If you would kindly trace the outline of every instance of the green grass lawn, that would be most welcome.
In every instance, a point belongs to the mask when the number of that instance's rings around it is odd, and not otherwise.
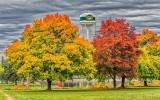
[[[4,95],[0,93],[0,100],[5,100],[5,96]]]
[[[69,89],[55,89],[51,91],[42,90],[39,85],[33,85],[31,86],[31,90],[11,90],[13,87],[13,85],[0,85],[0,89],[4,91],[7,94],[14,98],[14,100],[160,100],[160,87],[134,87],[123,89],[115,89],[117,90],[109,89],[100,90],[86,89],[79,89],[75,88]],[[2,99],[0,99],[0,100],[4,100]],[[1,97],[1,93],[0,95]]]

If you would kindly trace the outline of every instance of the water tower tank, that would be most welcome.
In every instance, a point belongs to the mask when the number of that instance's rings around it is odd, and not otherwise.
[[[81,31],[80,33],[84,35],[86,38],[86,39],[91,40],[92,40],[93,36],[95,32],[96,18],[94,14],[90,13],[84,13],[80,15],[80,19]]]

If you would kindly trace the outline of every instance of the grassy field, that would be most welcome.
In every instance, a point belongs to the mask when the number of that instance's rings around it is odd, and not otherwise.
[[[55,89],[51,91],[47,91],[42,89],[41,87],[37,85],[33,85],[31,86],[31,90],[12,90],[14,86],[12,85],[0,85],[0,89],[4,91],[3,92],[9,95],[16,100],[160,100],[160,87],[134,87],[123,89],[115,89],[117,90],[109,89],[100,90],[86,89],[79,89],[75,88],[69,89]],[[0,94],[0,98],[2,95],[3,94]],[[1,100],[5,100],[4,98],[2,99],[0,99]]]
[[[5,100],[5,96],[3,94],[2,95],[0,91],[0,100]]]

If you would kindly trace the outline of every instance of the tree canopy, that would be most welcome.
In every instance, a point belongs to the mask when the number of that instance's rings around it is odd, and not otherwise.
[[[0,61],[0,72],[1,74],[4,70],[2,66],[2,63]]]
[[[51,85],[51,81],[54,80],[58,80],[62,81],[68,78],[72,78],[75,75],[88,78],[93,78],[96,71],[94,67],[94,64],[91,52],[92,53],[94,49],[92,45],[86,40],[83,37],[81,38],[78,33],[78,27],[71,22],[68,15],[61,15],[57,13],[52,15],[49,14],[45,16],[45,17],[38,20],[34,20],[32,26],[28,25],[26,25],[24,32],[23,32],[21,40],[17,40],[12,43],[6,50],[5,53],[7,57],[8,62],[12,65],[14,70],[17,70],[18,75],[28,76],[28,74],[31,78],[38,79],[47,79],[49,85],[50,84]],[[50,90],[51,86],[48,86],[48,90]]]
[[[137,70],[139,79],[140,79],[144,81],[144,85],[147,86],[147,80],[150,79],[150,80],[157,79],[159,77],[160,69],[160,38],[157,34],[157,33],[151,30],[147,29],[143,29],[141,34],[138,37],[138,38],[140,41],[141,46],[140,49],[141,49],[143,53],[142,54],[139,58],[137,66]]]
[[[136,75],[136,66],[138,57],[140,53],[140,51],[136,49],[139,47],[139,43],[136,39],[135,32],[135,28],[131,26],[123,19],[118,19],[114,20],[110,19],[105,20],[107,21],[102,21],[100,30],[97,32],[95,37],[93,41],[93,44],[96,49],[96,50],[94,53],[94,59],[97,64],[96,67],[98,71],[98,74],[109,74],[115,81],[116,76],[120,76],[124,75],[125,76],[132,77]]]
[[[150,55],[148,49],[147,51],[147,47],[143,48],[142,47],[143,54],[140,56],[137,67],[138,75],[138,77],[142,80],[146,81],[147,79],[151,79],[152,80],[158,78],[158,74],[159,74],[158,70],[155,66],[156,63],[159,62],[160,59],[154,56]]]

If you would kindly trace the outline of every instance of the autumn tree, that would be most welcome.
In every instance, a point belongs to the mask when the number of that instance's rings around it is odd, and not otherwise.
[[[96,50],[93,55],[94,55],[94,59],[97,64],[96,67],[99,75],[100,74],[108,74],[112,77],[113,81],[114,85],[113,83],[114,88],[116,88],[116,76],[118,76],[122,77],[122,87],[124,87],[124,82],[126,77],[134,77],[136,74],[136,67],[137,59],[141,51],[137,50],[139,43],[136,39],[135,34],[135,28],[129,25],[125,20],[121,19],[116,19],[115,21],[111,19],[107,19],[106,21],[102,21],[100,30],[97,32],[95,37],[93,41],[93,44],[96,49]]]
[[[149,53],[151,55],[154,56],[154,59],[153,59],[154,60],[153,62],[154,62],[155,67],[158,69],[159,72],[159,76],[158,76],[160,81],[160,36],[158,36],[159,37],[158,41],[155,44],[151,45],[148,47]],[[154,59],[155,59],[155,60]]]
[[[83,38],[80,38],[78,34],[78,30],[77,26],[72,23],[67,15],[59,15],[58,13],[51,15],[49,14],[42,18],[33,22],[32,26],[28,25],[26,25],[26,27],[22,35],[22,39],[16,41],[10,45],[7,49],[5,53],[10,64],[13,65],[13,69],[17,70],[18,75],[29,76],[30,78],[39,79],[46,79],[48,84],[48,90],[51,90],[51,86],[52,80],[58,80],[62,81],[68,78],[72,78],[75,74],[76,75],[87,78],[93,78],[96,71],[94,67],[94,63],[92,57],[93,47],[88,41]]]
[[[160,62],[160,61],[159,57],[156,57],[149,54],[149,50],[147,50],[147,47],[145,47],[141,49],[143,52],[143,53],[139,58],[137,66],[137,70],[139,79],[144,81],[144,86],[148,86],[147,83],[147,79],[154,80],[152,79],[157,79],[159,74],[159,72],[157,68],[156,69],[157,62]]]
[[[159,74],[158,77],[160,81],[160,36],[157,36],[158,38],[156,43],[154,44],[150,44],[152,45],[148,46],[147,50],[148,49],[150,55],[155,57],[154,58],[153,60],[155,61],[153,61],[154,65],[158,70]]]
[[[141,33],[140,35],[139,33],[138,39],[140,42],[140,46],[142,47],[148,45],[146,44],[151,44],[151,45],[156,43],[156,42],[160,41],[159,38],[160,38],[157,34],[157,33],[151,30],[147,29],[143,29]]]
[[[151,30],[147,29],[143,29],[141,34],[138,37],[138,38],[140,41],[141,46],[140,49],[141,49],[143,53],[140,57],[138,61],[137,70],[139,79],[143,80],[144,82],[144,86],[147,86],[147,80],[150,79],[150,80],[157,79],[159,77],[160,69],[160,38],[157,34],[157,33]]]
[[[0,72],[1,74],[4,70],[2,66],[2,63],[0,61]]]

